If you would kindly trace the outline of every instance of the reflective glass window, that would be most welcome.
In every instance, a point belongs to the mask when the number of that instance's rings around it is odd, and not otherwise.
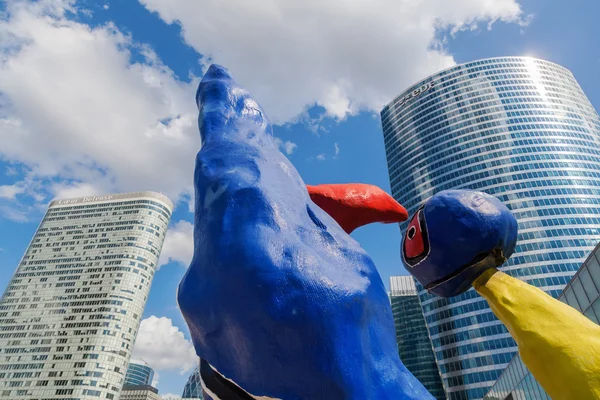
[[[582,311],[586,309],[590,304],[590,301],[585,292],[582,284],[580,280],[581,279],[574,279],[571,284],[571,286],[576,297],[578,301],[579,306]]]
[[[587,266],[582,266],[578,276],[580,281],[581,282],[588,297],[592,301],[597,298],[599,293],[597,288],[592,279]]]

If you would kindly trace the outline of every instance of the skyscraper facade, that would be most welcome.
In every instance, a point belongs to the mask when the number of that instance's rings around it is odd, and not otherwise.
[[[172,204],[165,196],[151,192],[132,193],[52,201],[26,252],[0,301],[0,397],[4,399],[118,399],[123,385],[126,371],[172,211]]]
[[[505,57],[474,61],[447,69],[418,82],[385,107],[381,113],[391,185],[394,197],[412,213],[431,196],[444,189],[465,188],[480,190],[496,196],[512,210],[519,222],[519,241],[514,256],[501,268],[506,272],[542,289],[556,298],[600,238],[599,225],[600,198],[600,118],[569,70],[550,62],[524,57]],[[516,345],[503,325],[496,319],[484,300],[472,290],[450,299],[443,299],[430,295],[418,285],[420,299],[444,385],[450,399],[481,399],[517,352]]]
[[[182,398],[187,399],[198,399],[203,400],[202,383],[201,385],[200,370],[198,366],[190,375],[186,383],[182,394]]]
[[[146,362],[142,360],[132,359],[129,363],[126,374],[124,384],[132,386],[138,385],[139,386],[147,385],[151,385],[154,377],[154,371]]]
[[[395,325],[399,356],[406,367],[425,387],[436,399],[442,400],[446,398],[440,375],[419,300],[415,282],[411,276],[391,276],[390,281],[390,297]]]

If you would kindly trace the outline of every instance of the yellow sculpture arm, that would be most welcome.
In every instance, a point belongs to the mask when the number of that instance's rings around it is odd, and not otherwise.
[[[503,322],[517,343],[522,360],[548,394],[554,400],[577,400],[600,399],[600,327],[571,307],[551,297],[541,290],[497,270],[493,269],[487,271],[474,282],[473,286],[478,293],[486,299],[495,315]]]

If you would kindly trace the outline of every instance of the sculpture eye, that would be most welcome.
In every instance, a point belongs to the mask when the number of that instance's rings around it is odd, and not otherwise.
[[[419,209],[413,216],[408,226],[404,240],[403,247],[403,255],[408,265],[414,265],[421,261],[427,254],[429,250],[429,246],[426,228],[423,213],[423,209]]]
[[[411,240],[415,237],[417,231],[415,226],[411,226],[408,231],[407,233],[407,237],[410,241]]]

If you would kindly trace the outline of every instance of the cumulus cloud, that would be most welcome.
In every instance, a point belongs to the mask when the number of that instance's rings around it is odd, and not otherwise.
[[[111,24],[95,28],[66,18],[66,10],[76,11],[69,1],[48,0],[36,2],[8,2],[8,12],[0,22],[0,140],[2,144],[0,155],[4,160],[25,165],[29,182],[39,182],[38,190],[46,189],[46,196],[67,196],[116,191],[154,190],[164,192],[175,201],[183,194],[191,192],[194,156],[200,145],[195,123],[197,112],[193,99],[197,80],[188,83],[179,81],[148,47],[135,43]]]
[[[0,185],[0,198],[7,199],[13,199],[19,194],[23,193],[26,189],[22,186],[18,185]]]
[[[297,144],[293,142],[289,141],[284,141],[281,139],[276,137],[274,138],[275,142],[282,152],[284,152],[288,155],[291,155],[297,147]]]
[[[186,373],[197,366],[198,360],[191,341],[187,340],[177,326],[174,326],[170,318],[152,316],[141,321],[133,352],[133,357],[142,359],[148,363],[151,367],[157,370],[177,370],[182,374]]]
[[[159,267],[171,262],[177,262],[187,267],[190,263],[192,259],[194,250],[193,239],[193,224],[184,220],[179,221],[168,229],[158,263]]]
[[[0,146],[0,157],[23,175],[22,180],[0,190],[0,215],[16,220],[27,220],[27,212],[38,209],[52,198],[127,191],[154,190],[167,194],[174,202],[191,200],[194,157],[201,144],[196,129],[197,111],[193,100],[198,78],[181,82],[147,45],[135,42],[111,23],[94,28],[66,16],[80,13],[73,0],[43,0],[32,2],[17,0],[7,3],[6,12],[0,14]],[[139,0],[168,23],[181,23],[185,41],[202,54],[203,65],[215,61],[229,67],[238,80],[255,94],[275,123],[304,120],[318,133],[318,123],[325,115],[340,118],[364,110],[377,110],[414,81],[455,62],[443,47],[440,33],[453,33],[497,21],[525,23],[518,0],[403,0],[347,1],[339,0],[273,1],[266,0],[217,2],[206,0]],[[280,149],[290,156],[298,147],[293,141],[279,141]],[[15,205],[15,196],[33,198],[34,206]],[[308,107],[318,105],[326,112],[310,119]],[[185,263],[191,256],[174,256]]]
[[[297,144],[290,141],[286,141],[284,144],[284,149],[286,153],[286,154],[291,155],[297,146]]]
[[[454,64],[453,58],[443,48],[440,34],[475,28],[480,24],[489,26],[497,20],[522,24],[526,23],[517,0],[355,0],[318,0],[286,1],[258,0],[252,1],[170,0],[138,0],[150,10],[157,12],[166,23],[181,23],[184,39],[204,56],[204,64],[214,61],[229,68],[237,79],[254,93],[274,122],[287,122],[301,115],[308,105],[321,105],[329,116],[341,118],[361,110],[378,110],[414,82],[434,72]]]
[[[340,151],[338,143],[336,143],[338,142],[334,143],[334,152],[335,150],[334,156],[336,157],[338,156]]]
[[[55,183],[51,185],[50,190],[54,195],[58,199],[62,199],[79,197],[90,196],[97,196],[106,193],[106,191],[92,184],[88,183],[84,183],[80,182],[71,184],[62,182],[64,183]]]

